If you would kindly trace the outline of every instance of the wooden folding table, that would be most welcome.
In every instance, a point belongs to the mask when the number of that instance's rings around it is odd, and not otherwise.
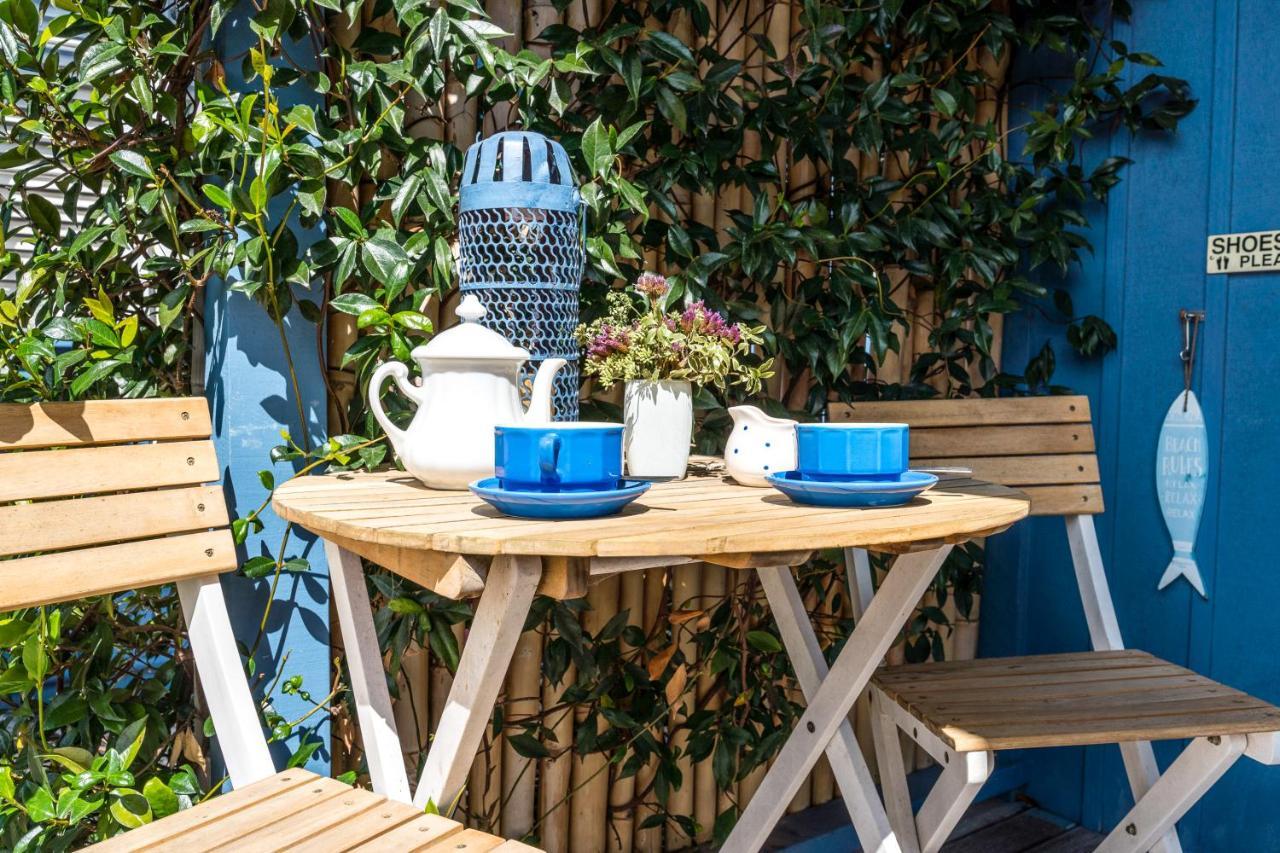
[[[728,840],[725,850],[758,850],[821,754],[826,752],[864,850],[891,851],[898,847],[846,716],[954,544],[1001,531],[1027,514],[1027,501],[1015,490],[973,480],[946,482],[902,507],[857,510],[799,506],[774,491],[741,487],[710,475],[656,485],[619,516],[581,521],[531,521],[504,517],[468,493],[432,491],[399,471],[300,478],[279,487],[272,505],[281,516],[324,538],[363,740],[375,791],[422,806],[431,801],[445,809],[461,792],[536,592],[567,599],[584,595],[591,579],[614,573],[701,562],[757,571],[809,706]],[[359,556],[447,596],[481,596],[454,682],[417,789],[410,794]],[[900,554],[829,673],[790,571],[819,549],[850,547]]]

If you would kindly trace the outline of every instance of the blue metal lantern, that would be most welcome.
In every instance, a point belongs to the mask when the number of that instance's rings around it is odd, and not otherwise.
[[[560,356],[569,362],[555,378],[554,409],[556,420],[575,420],[578,415],[579,381],[578,349],[572,335],[579,318],[579,288],[584,262],[582,203],[564,147],[538,133],[508,130],[471,145],[466,154],[460,190],[459,259],[460,290],[477,294],[488,310],[481,322],[531,353],[531,361],[523,367],[521,377],[526,396],[530,378],[544,359]]]

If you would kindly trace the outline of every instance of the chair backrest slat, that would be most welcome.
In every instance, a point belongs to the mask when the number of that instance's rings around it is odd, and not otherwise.
[[[0,404],[0,559],[0,589],[0,611],[153,585],[157,583],[233,570],[238,565],[225,500],[219,487],[203,485],[220,478],[207,404],[202,398],[57,403],[34,406]]]
[[[120,400],[49,403],[32,406],[8,404],[0,405],[0,450],[23,449],[164,440],[208,438],[211,434],[211,422],[206,401],[201,398],[165,398],[161,399]]]
[[[233,570],[238,566],[234,543],[228,530],[222,529],[28,557],[0,562],[0,610],[11,610],[155,585],[182,579],[199,577]]]
[[[0,507],[0,556],[10,556],[146,538],[226,526],[230,522],[221,488],[214,486],[192,487],[12,505]]]
[[[1054,396],[1048,397],[874,402],[830,405],[828,418],[833,422],[905,422],[911,426],[911,456],[914,467],[963,467],[972,469],[976,477],[1020,489],[1030,495],[1032,515],[1095,514],[1104,510],[1088,397],[1079,396]]]
[[[216,481],[220,475],[215,449],[208,439],[201,441],[185,441],[7,453],[0,452],[0,501],[27,500],[197,484]]]

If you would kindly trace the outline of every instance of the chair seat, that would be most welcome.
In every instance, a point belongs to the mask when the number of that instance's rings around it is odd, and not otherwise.
[[[882,668],[871,683],[946,743],[960,752],[1146,741],[1280,731],[1280,708],[1140,651],[1124,650],[946,662]]]
[[[177,853],[202,853],[215,850],[239,853],[274,853],[287,850],[311,853],[433,851],[525,853],[536,848],[471,829],[437,815],[428,815],[409,805],[302,770],[288,770],[88,848],[98,853],[121,851],[173,851]]]

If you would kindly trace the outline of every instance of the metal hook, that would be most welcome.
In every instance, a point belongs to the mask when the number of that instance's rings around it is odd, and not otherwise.
[[[1185,309],[1181,309],[1179,313],[1183,334],[1183,347],[1179,355],[1183,363],[1184,379],[1184,390],[1183,411],[1187,411],[1189,393],[1191,389],[1199,325],[1204,319],[1206,313],[1202,310],[1197,311]]]

